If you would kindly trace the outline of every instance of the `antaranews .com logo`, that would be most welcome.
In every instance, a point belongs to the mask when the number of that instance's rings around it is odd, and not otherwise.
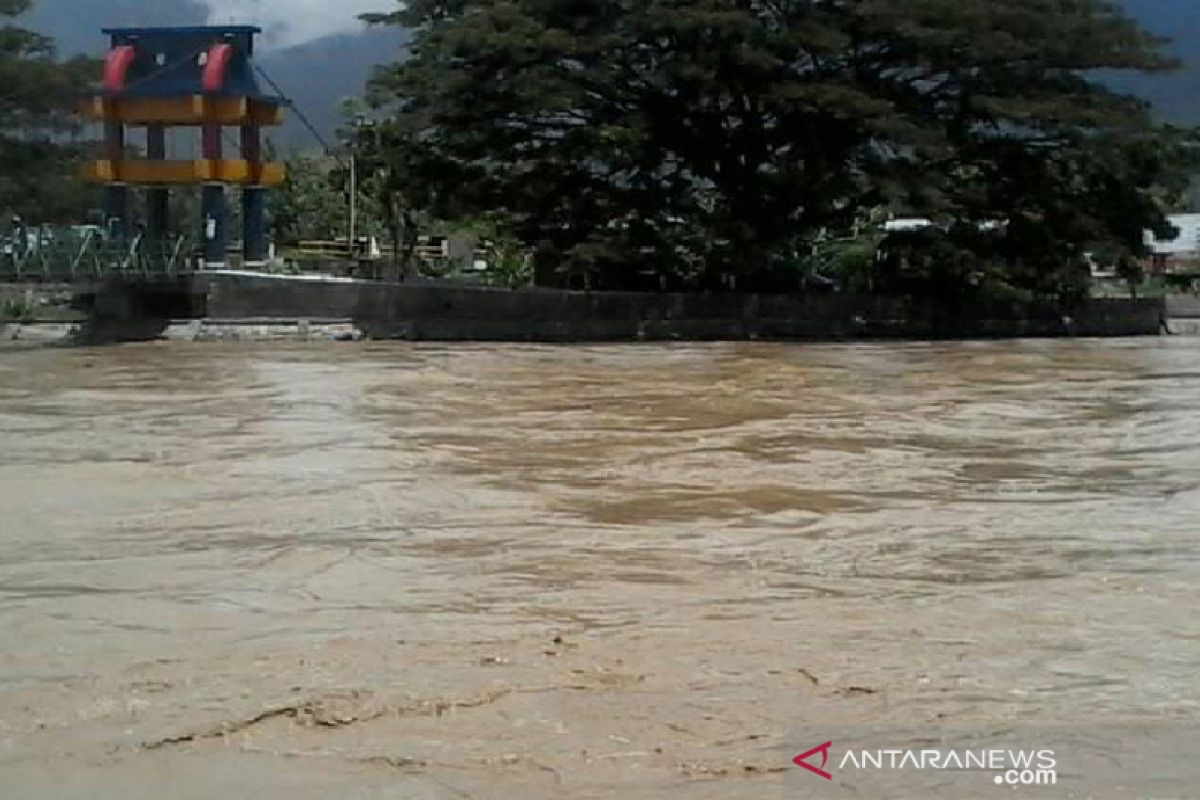
[[[984,799],[1051,800],[1088,797],[1109,800],[1133,800],[1199,797],[1200,775],[1200,722],[1151,721],[1081,723],[1073,727],[983,723],[976,727],[831,728],[793,732],[785,752],[784,795],[787,799],[886,798],[890,800]]]
[[[993,749],[962,750],[889,748],[885,749],[846,749],[835,768],[841,773],[868,770],[900,771],[905,770],[951,770],[993,773],[992,784],[999,786],[1052,786],[1058,783],[1057,757],[1053,749],[1028,750]],[[834,744],[831,739],[793,758],[794,764],[821,779],[832,781],[834,776],[825,769],[829,767]],[[814,762],[818,757],[821,763],[818,767]]]

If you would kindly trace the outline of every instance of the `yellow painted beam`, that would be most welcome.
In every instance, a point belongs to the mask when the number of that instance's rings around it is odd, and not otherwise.
[[[86,100],[80,109],[81,116],[90,121],[111,121],[134,125],[158,124],[176,126],[198,126],[206,124],[218,124],[226,126],[238,126],[254,124],[264,127],[274,127],[284,123],[283,107],[253,101],[243,98],[206,98],[200,95],[168,98],[130,98],[110,99],[95,97]]]
[[[253,123],[263,127],[275,127],[283,125],[285,118],[285,112],[283,107],[278,105],[269,105],[258,103],[251,103],[251,115]]]
[[[214,160],[168,161],[129,159],[120,161],[104,160],[92,162],[86,165],[85,176],[90,182],[105,183],[116,182],[147,185],[194,185],[206,183],[225,183],[235,185],[277,186],[286,180],[286,167],[280,163],[253,164],[244,160]]]
[[[113,161],[107,160],[101,160],[99,161],[90,162],[85,165],[85,178],[88,182],[97,183],[111,183],[117,181],[116,172]]]

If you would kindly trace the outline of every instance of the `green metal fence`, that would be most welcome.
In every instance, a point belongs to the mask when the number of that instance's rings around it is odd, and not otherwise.
[[[87,226],[72,228],[44,228],[30,232],[23,237],[11,236],[4,241],[0,256],[0,281],[23,281],[68,282],[113,276],[152,277],[177,274],[189,270],[194,243],[185,235],[158,242],[150,242],[140,235],[128,240],[113,239],[105,236],[100,228]]]

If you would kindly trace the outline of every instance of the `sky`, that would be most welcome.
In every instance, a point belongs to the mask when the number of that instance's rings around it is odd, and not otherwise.
[[[32,11],[20,21],[27,26],[54,36],[65,54],[102,52],[107,42],[100,32],[103,27],[170,26],[241,23],[258,25],[265,30],[260,43],[265,50],[282,50],[314,41],[330,35],[361,32],[365,26],[357,17],[363,13],[393,11],[399,7],[399,0],[35,0]]]
[[[355,34],[364,30],[358,14],[399,9],[400,0],[35,0],[33,9],[21,23],[55,37],[64,56],[82,52],[99,55],[107,48],[107,40],[100,32],[103,27],[247,23],[260,25],[265,31],[259,42],[265,64],[291,81],[290,93],[305,97],[310,116],[335,105],[342,96],[360,92],[373,64],[396,59],[399,34],[393,30],[393,40],[382,32],[350,42],[326,39],[332,34]],[[1200,0],[1120,0],[1121,4],[1152,30],[1175,38],[1174,52],[1183,58],[1187,68],[1177,75],[1113,76],[1110,81],[1119,88],[1149,97],[1168,120],[1192,124],[1200,123]],[[320,57],[315,63],[312,48],[320,48]]]
[[[363,30],[357,15],[368,12],[386,12],[399,8],[401,0],[34,0],[34,9],[26,18],[34,28],[55,35],[66,53],[103,50],[104,40],[98,30],[106,26],[224,24],[232,22],[257,24],[265,29],[261,43],[267,49],[282,49],[307,43],[331,34],[354,33]],[[1123,5],[1154,30],[1174,36],[1180,41],[1180,49],[1191,56],[1200,51],[1200,2],[1196,0],[1120,0]]]
[[[259,25],[269,32],[266,43],[271,46],[283,47],[305,43],[325,35],[361,30],[364,25],[356,18],[359,14],[394,10],[397,0],[200,0],[208,10],[209,24],[248,23]]]

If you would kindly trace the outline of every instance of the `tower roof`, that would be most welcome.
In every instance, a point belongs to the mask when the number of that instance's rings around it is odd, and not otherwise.
[[[262,91],[253,62],[255,38],[262,31],[258,27],[243,25],[222,26],[106,28],[103,32],[111,37],[112,47],[106,72],[105,91],[107,96],[125,98],[161,98],[206,94],[210,96],[239,97],[283,104],[283,100]],[[219,59],[219,70],[208,63]]]
[[[228,26],[193,26],[171,27],[128,27],[106,28],[101,31],[106,35],[114,36],[177,35],[187,36],[202,35],[243,34],[256,35],[262,33],[262,29],[256,26],[240,25],[230,25]]]

